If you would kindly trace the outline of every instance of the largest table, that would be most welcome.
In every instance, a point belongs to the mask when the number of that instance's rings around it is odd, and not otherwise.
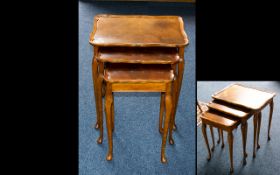
[[[92,64],[92,74],[94,85],[95,100],[97,116],[96,128],[100,127],[102,131],[104,126],[100,125],[100,121],[103,117],[102,96],[102,89],[104,65],[106,63],[126,63],[149,64],[171,64],[177,75],[177,77],[174,83],[174,110],[171,114],[175,117],[182,81],[184,70],[184,49],[188,42],[188,38],[184,30],[184,24],[182,18],[178,16],[158,16],[136,15],[114,15],[103,14],[95,16],[94,21],[93,30],[90,35],[90,44],[94,46],[94,54]],[[102,137],[99,137],[98,142],[102,142]]]
[[[240,115],[240,116],[235,115],[235,117],[239,118],[241,121],[242,137],[243,143],[244,159],[247,155],[246,150],[247,128],[248,127],[247,122],[251,115],[255,115],[254,118],[254,134],[253,153],[253,157],[257,156],[256,155],[256,140],[258,149],[260,147],[259,142],[259,136],[262,116],[261,112],[268,104],[270,107],[269,117],[268,130],[268,140],[270,140],[270,132],[273,109],[274,104],[273,99],[276,95],[276,94],[272,92],[268,92],[249,87],[235,83],[237,84],[232,84],[228,86],[222,90],[216,93],[211,97],[221,102],[225,102],[229,105],[237,107],[242,107],[244,111],[245,108],[249,114],[244,116]],[[214,107],[208,106],[212,109]],[[246,164],[246,159],[245,162]]]

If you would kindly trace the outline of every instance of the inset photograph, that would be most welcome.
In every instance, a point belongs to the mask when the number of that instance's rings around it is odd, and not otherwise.
[[[197,174],[260,174],[274,174],[279,172],[280,158],[280,136],[279,138],[280,131],[279,124],[280,126],[279,109],[280,101],[279,97],[280,91],[280,82],[272,81],[243,81],[239,82],[227,81],[198,81],[197,86]]]

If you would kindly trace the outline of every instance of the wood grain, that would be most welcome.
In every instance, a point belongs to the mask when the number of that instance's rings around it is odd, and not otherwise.
[[[215,99],[221,100],[232,104],[237,105],[251,109],[256,110],[260,109],[264,106],[269,102],[270,102],[272,98],[277,94],[273,93],[270,93],[247,87],[243,86],[239,84],[233,84],[220,91],[212,96]]]
[[[180,57],[177,48],[166,48],[158,47],[146,48],[148,47],[143,48],[135,47],[131,48],[123,47],[101,47],[98,53],[97,59],[102,62],[119,63],[125,63],[146,64],[175,64],[184,59]]]
[[[94,25],[92,33],[91,33],[89,42],[93,45],[104,46],[116,46],[139,47],[149,47],[153,46],[170,47],[180,47],[184,46],[188,44],[188,38],[184,30],[184,24],[182,18],[178,16],[159,16],[137,15],[115,15],[101,14],[94,17]]]

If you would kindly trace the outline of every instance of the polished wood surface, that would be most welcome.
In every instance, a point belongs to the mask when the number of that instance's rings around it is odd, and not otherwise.
[[[178,16],[158,16],[136,15],[113,15],[101,14],[95,16],[94,21],[94,27],[93,31],[90,36],[90,41],[89,41],[92,45],[103,46],[109,46],[148,47],[154,46],[169,47],[177,47],[184,46],[188,44],[188,38],[184,30],[184,26],[182,18]]]
[[[178,49],[176,48],[166,48],[154,47],[150,48],[144,47],[145,48],[139,47],[128,48],[126,47],[101,47],[96,58],[100,61],[102,62],[119,63],[131,63],[152,64],[175,64],[184,59],[179,57]]]
[[[170,65],[144,65],[144,66],[140,64],[109,64],[106,68],[104,76],[104,79],[108,82],[126,82],[131,83],[135,82],[140,83],[145,83],[168,82],[172,81],[174,79],[174,75],[173,70],[172,70]]]
[[[246,117],[250,114],[243,111],[232,108],[224,105],[213,102],[211,102],[207,104],[208,107],[212,109],[214,109],[221,112],[241,118]]]
[[[251,109],[257,110],[261,108],[273,98],[276,94],[258,90],[253,88],[246,87],[242,85],[238,84],[232,84],[221,91],[211,96],[215,99],[221,100],[226,102],[245,107]]]
[[[212,112],[206,111],[201,117],[202,120],[207,120],[207,123],[211,123],[212,125],[212,126],[224,129],[225,130],[227,129],[225,128],[231,127],[235,127],[241,122],[238,120],[230,119],[226,118],[228,117],[227,115],[223,115]]]

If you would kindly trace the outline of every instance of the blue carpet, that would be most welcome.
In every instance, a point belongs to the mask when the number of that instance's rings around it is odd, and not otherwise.
[[[280,173],[280,127],[279,109],[280,101],[280,82],[275,82],[263,81],[261,82],[251,81],[249,82],[238,82],[246,85],[265,90],[276,92],[277,94],[274,100],[274,109],[271,128],[271,140],[267,143],[267,134],[269,110],[269,106],[265,108],[262,113],[262,119],[259,142],[261,147],[256,153],[256,159],[252,158],[253,150],[253,118],[250,118],[248,122],[247,149],[248,156],[247,159],[247,165],[243,167],[242,163],[243,153],[241,131],[240,126],[234,132],[234,144],[233,148],[234,174],[247,174],[262,175],[267,174],[272,175]],[[201,127],[197,127],[197,174],[229,174],[229,170],[230,166],[229,161],[229,156],[227,140],[227,135],[224,131],[225,146],[222,150],[219,144],[215,149],[212,159],[208,162],[207,159],[207,152],[205,143],[202,136]],[[211,95],[215,92],[234,82],[225,81],[221,82],[203,81],[197,82],[197,96],[198,100],[206,102],[211,101]],[[207,134],[209,140],[211,138],[209,129],[207,129],[208,133]],[[216,128],[215,131],[216,142],[218,137]],[[211,146],[213,142],[210,140]]]
[[[191,174],[195,174],[195,94],[195,8],[193,4],[179,3],[162,3],[140,2],[99,2],[79,1],[79,175],[105,175],[118,174],[122,175],[143,174],[171,174],[176,175]],[[105,128],[104,139],[102,146],[96,143],[99,133],[91,126],[96,122],[96,117],[94,97],[91,73],[92,49],[88,42],[89,36],[92,29],[93,21],[94,16],[99,13],[120,14],[136,14],[159,15],[179,15],[183,17],[185,24],[185,29],[190,41],[189,45],[185,50],[185,58],[186,62],[183,82],[177,112],[176,121],[178,129],[174,134],[175,144],[172,146],[167,143],[166,152],[169,164],[161,165],[160,158],[161,136],[158,131],[158,120],[160,101],[160,93],[115,93],[115,131],[113,135],[114,153],[114,159],[110,162],[106,161],[106,155],[108,146],[106,129]]]

